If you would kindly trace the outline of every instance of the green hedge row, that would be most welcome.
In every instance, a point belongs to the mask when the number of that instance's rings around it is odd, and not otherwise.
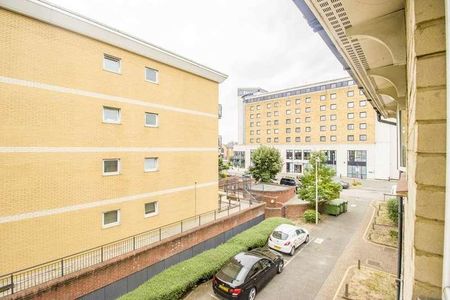
[[[247,250],[265,245],[270,234],[274,228],[283,223],[292,223],[288,219],[280,218],[269,218],[257,225],[237,235],[218,247],[204,252],[192,258],[179,263],[158,274],[143,284],[133,291],[121,297],[122,300],[138,299],[159,300],[169,300],[178,299],[200,282],[205,281],[212,277],[222,266],[226,261],[238,253]]]

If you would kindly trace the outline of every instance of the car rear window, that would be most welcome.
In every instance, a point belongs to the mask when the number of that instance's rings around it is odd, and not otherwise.
[[[274,231],[272,234],[272,236],[276,239],[282,240],[286,240],[288,237],[288,235],[287,234],[280,231]]]
[[[295,181],[291,179],[281,179],[281,184],[290,185],[295,185]]]
[[[245,277],[248,272],[248,268],[247,270],[244,266],[234,259],[232,259],[221,269],[218,275],[218,277],[225,281],[230,282],[242,282],[245,278]]]

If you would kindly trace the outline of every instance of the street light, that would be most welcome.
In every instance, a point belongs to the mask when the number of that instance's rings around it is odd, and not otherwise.
[[[315,200],[316,207],[315,205],[316,213],[316,218],[315,223],[318,224],[318,166],[320,162],[320,158],[318,157],[316,157],[315,166],[315,183],[316,201]]]

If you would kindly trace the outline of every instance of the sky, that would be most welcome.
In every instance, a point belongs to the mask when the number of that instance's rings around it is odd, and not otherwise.
[[[292,0],[77,0],[46,0],[61,7],[68,9],[149,42],[226,74],[230,77],[219,86],[219,100],[223,108],[223,115],[219,123],[219,131],[225,143],[237,140],[237,88],[242,87],[259,87],[271,91],[347,76],[347,74],[317,33],[313,32]]]

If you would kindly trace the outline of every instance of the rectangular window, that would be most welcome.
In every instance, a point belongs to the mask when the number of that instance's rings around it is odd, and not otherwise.
[[[254,139],[252,138],[250,138],[250,143],[254,143]]]
[[[279,102],[275,102],[274,105],[274,107],[278,107],[279,106]]]
[[[295,162],[294,167],[294,173],[302,173],[302,164],[296,164]]]
[[[310,150],[307,150],[303,151],[303,159],[305,160],[309,160],[311,155],[311,154]]]
[[[286,159],[288,160],[292,160],[293,158],[293,150],[286,150]]]
[[[337,118],[336,114],[331,114],[330,116],[330,120],[336,120]]]
[[[297,160],[301,160],[302,158],[302,151],[300,150],[295,150],[294,153],[294,159]]]
[[[336,110],[337,105],[335,104],[331,104],[330,107],[331,110]]]
[[[305,123],[310,123],[311,121],[311,117],[306,117],[305,119]]]
[[[154,157],[149,157],[144,159],[144,171],[147,172],[157,171],[158,169],[158,158]]]
[[[267,117],[271,117],[271,112],[267,112]]]
[[[321,105],[320,107],[320,111],[325,111],[326,109],[326,105]]]
[[[347,96],[350,97],[354,96],[354,92],[355,91],[351,90],[347,92]]]
[[[120,224],[120,210],[113,210],[111,211],[103,212],[102,222],[102,226],[103,228],[107,228],[115,226]]]
[[[347,135],[347,141],[354,141],[354,135]]]
[[[336,137],[337,136],[334,135],[330,136],[330,141],[336,141]]]
[[[274,134],[278,134],[279,133],[279,129],[274,129]]]
[[[336,93],[332,93],[331,95],[330,93],[330,99],[336,99]]]
[[[271,137],[267,138],[267,143],[271,143],[271,138],[269,138]]]
[[[321,95],[320,98],[321,101],[326,100],[326,95]]]
[[[277,137],[274,138],[274,143],[278,143],[279,142],[279,138]]]
[[[120,74],[121,72],[121,59],[107,54],[104,54],[103,63],[103,69],[108,71]]]
[[[326,131],[326,126],[322,126],[324,125],[320,126],[320,131]]]
[[[256,126],[259,127],[260,127],[260,121],[258,121],[257,123],[256,121]]]
[[[104,159],[103,162],[103,175],[118,175],[120,172],[120,159]]]
[[[326,115],[321,115],[320,117],[320,121],[326,121]]]
[[[260,135],[260,130],[257,130],[256,133],[258,135]]]
[[[310,142],[311,141],[311,137],[310,136],[306,136],[305,138],[305,142]],[[306,159],[306,158],[305,157],[305,159]]]
[[[348,113],[347,115],[347,119],[353,119],[354,117],[354,113]]]
[[[286,128],[286,133],[291,133],[291,128]]]
[[[360,95],[364,95],[364,90],[362,89],[360,89],[359,92]]]
[[[300,133],[301,129],[300,127],[296,127],[295,130],[296,133]]]
[[[366,118],[367,116],[367,112],[360,112],[359,114],[360,118]]]
[[[271,108],[271,104],[269,102],[267,105],[267,109],[270,109]]]
[[[291,105],[291,101],[289,100],[286,101],[286,106],[290,106]]]
[[[260,104],[259,106],[258,104],[256,107],[257,110],[260,110],[261,108]]]
[[[286,110],[286,115],[290,115],[291,114],[291,110]]]
[[[253,127],[254,126],[254,122],[250,122],[250,127]]]
[[[312,102],[311,101],[311,99],[312,98],[309,97],[305,98],[305,102],[308,103]]]
[[[354,102],[347,102],[347,107],[349,108],[353,108],[354,106]]]
[[[348,83],[349,87],[350,86],[354,84],[354,81],[353,80],[349,80]]]
[[[286,119],[286,124],[291,124],[291,119]]]
[[[367,135],[363,134],[361,135],[359,135],[359,140],[362,141],[367,141]]]
[[[146,203],[144,205],[144,217],[149,217],[157,215],[159,211],[158,210],[158,202],[154,201],[156,202],[152,202]]]
[[[306,107],[305,110],[306,114],[307,113],[311,112],[311,107]]]
[[[279,112],[278,111],[274,111],[274,116],[278,116],[279,114]]]
[[[347,129],[350,130],[354,130],[354,124],[347,124]]]
[[[336,125],[331,125],[330,127],[330,131],[336,131],[337,127]]]
[[[260,138],[257,138],[256,141],[256,143],[260,143]]]
[[[159,71],[155,69],[147,67],[145,69],[145,77],[146,81],[148,81],[154,83],[158,83],[159,81]]]
[[[295,108],[295,113],[298,114],[300,114],[301,111],[298,107],[296,110]]]
[[[256,118],[260,118],[261,116],[260,112],[259,114],[258,112],[256,115]]]
[[[300,118],[296,118],[295,121],[295,123],[300,123]]]
[[[266,123],[267,126],[271,126],[271,121],[269,119]]]
[[[305,132],[311,132],[311,127],[305,127]]]
[[[254,114],[250,114],[250,119],[254,119]]]
[[[254,135],[254,130],[250,130],[250,135]]]
[[[291,137],[286,137],[286,142],[289,143],[291,142]]]
[[[300,104],[300,99],[296,99],[295,102],[297,105]]]
[[[301,142],[301,138],[299,137],[295,137],[295,142]]]
[[[254,111],[255,109],[254,105],[253,107],[252,105],[250,108],[250,111]]]
[[[145,112],[145,126],[148,127],[158,127],[158,114],[154,113]]]
[[[360,129],[366,129],[367,128],[367,124],[365,123],[360,123],[359,126]]]
[[[361,107],[365,107],[367,103],[367,101],[366,100],[362,100],[359,102],[359,106]]]
[[[120,108],[107,107],[103,107],[103,122],[105,123],[120,124],[121,118]]]
[[[269,134],[271,134],[271,129],[267,129],[266,133]]]
[[[279,124],[279,120],[274,120],[274,125],[278,125]]]
[[[326,140],[326,136],[320,136],[320,142],[325,142]]]
[[[287,162],[286,165],[286,172],[289,173],[293,172],[293,163],[291,162]]]

